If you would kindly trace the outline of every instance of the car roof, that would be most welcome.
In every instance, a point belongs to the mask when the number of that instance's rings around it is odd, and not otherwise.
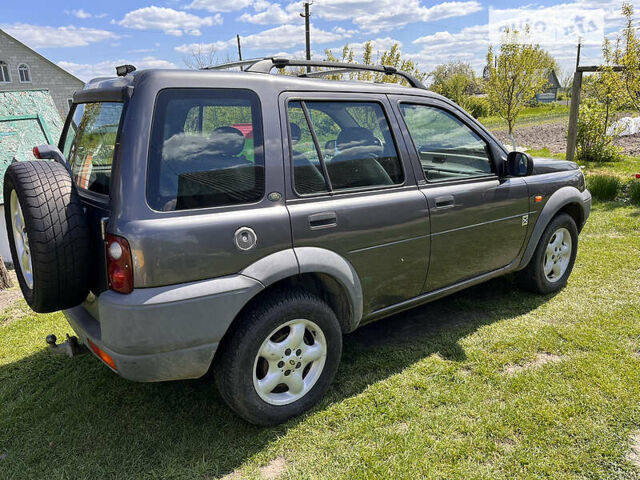
[[[205,78],[211,80],[213,86],[221,88],[238,88],[238,84],[246,88],[268,84],[278,92],[290,90],[338,92],[351,92],[413,95],[434,98],[450,103],[448,99],[429,90],[401,85],[396,83],[376,83],[364,81],[348,80],[332,80],[321,78],[306,78],[289,75],[223,70],[152,69],[135,71],[123,77],[101,77],[90,80],[85,86],[84,90],[110,89],[131,87],[135,89],[136,85],[152,80],[154,84],[165,83],[174,85],[182,83],[186,86],[191,86],[191,82],[197,79],[198,86]]]

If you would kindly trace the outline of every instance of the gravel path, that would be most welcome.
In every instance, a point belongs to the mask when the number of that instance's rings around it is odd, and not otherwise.
[[[549,124],[536,125],[516,128],[515,135],[517,146],[524,146],[533,149],[541,149],[547,147],[553,154],[565,153],[566,149],[566,123],[553,123]],[[614,142],[615,145],[622,147],[624,153],[633,156],[640,156],[640,134],[636,134],[631,136],[619,137]],[[493,131],[497,138],[506,145],[512,144],[507,132],[505,130]]]

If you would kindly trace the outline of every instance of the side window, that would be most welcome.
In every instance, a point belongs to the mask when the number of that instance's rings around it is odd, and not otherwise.
[[[424,174],[426,179],[433,182],[488,175],[492,174],[488,145],[482,138],[453,115],[440,108],[422,105],[406,104],[401,104],[400,108],[410,135],[417,150]]]
[[[7,83],[11,82],[11,78],[10,76],[8,64],[4,61],[0,61],[0,83]]]
[[[264,195],[264,162],[261,113],[258,97],[251,91],[239,89],[165,89],[158,94],[154,115],[149,152],[147,184],[147,199],[150,206],[156,210],[168,211],[231,205],[259,201]]]
[[[304,111],[300,102],[293,102],[289,104],[289,121],[291,152],[294,170],[294,174],[296,191],[301,194],[309,194],[329,191],[323,172],[319,156],[315,146],[311,131],[305,117]]]
[[[70,125],[65,138],[64,152],[69,162],[75,183],[81,188],[103,194],[109,194],[113,158],[116,147],[116,139],[123,110],[123,103],[104,102],[102,103],[90,103],[77,105]]]
[[[18,66],[19,78],[20,83],[31,83],[31,74],[28,65],[24,64],[21,64]]]
[[[395,185],[403,182],[404,176],[387,120],[381,105],[375,102],[361,102],[295,101],[288,104],[291,135],[291,152],[293,161],[294,183],[297,194],[306,194]]]

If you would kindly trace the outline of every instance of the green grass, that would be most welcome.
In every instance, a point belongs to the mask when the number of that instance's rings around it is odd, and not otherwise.
[[[260,468],[282,456],[285,469],[280,478],[379,479],[640,479],[640,471],[628,461],[631,434],[640,431],[640,208],[610,201],[597,204],[581,236],[577,263],[567,288],[556,295],[538,296],[517,290],[511,277],[498,279],[425,306],[364,327],[345,337],[343,359],[335,383],[324,400],[308,414],[275,428],[256,428],[236,418],[223,403],[209,379],[143,385],[118,378],[90,355],[74,359],[48,354],[43,338],[51,332],[62,338],[70,329],[60,314],[34,315],[21,300],[0,314],[0,479],[214,479],[236,471],[232,479],[260,477]],[[549,354],[557,361],[535,365],[536,357]]]
[[[516,128],[520,127],[527,126],[568,121],[569,115],[569,107],[563,103],[554,103],[552,104],[544,104],[533,107],[528,107],[523,110],[517,121]],[[503,119],[497,116],[488,116],[477,119],[487,128],[494,130],[506,129],[507,126]]]

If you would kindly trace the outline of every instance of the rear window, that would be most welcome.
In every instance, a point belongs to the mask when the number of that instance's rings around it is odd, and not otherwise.
[[[96,103],[78,104],[75,111],[65,139],[64,152],[70,164],[74,180],[77,186],[84,189],[103,194],[109,194],[112,166],[117,134],[123,108],[123,103],[104,102],[106,103]]]
[[[261,114],[257,95],[251,91],[238,89],[167,89],[160,92],[157,99],[151,137],[147,185],[147,201],[154,210],[167,211],[230,205],[259,201],[264,195],[264,163]]]

